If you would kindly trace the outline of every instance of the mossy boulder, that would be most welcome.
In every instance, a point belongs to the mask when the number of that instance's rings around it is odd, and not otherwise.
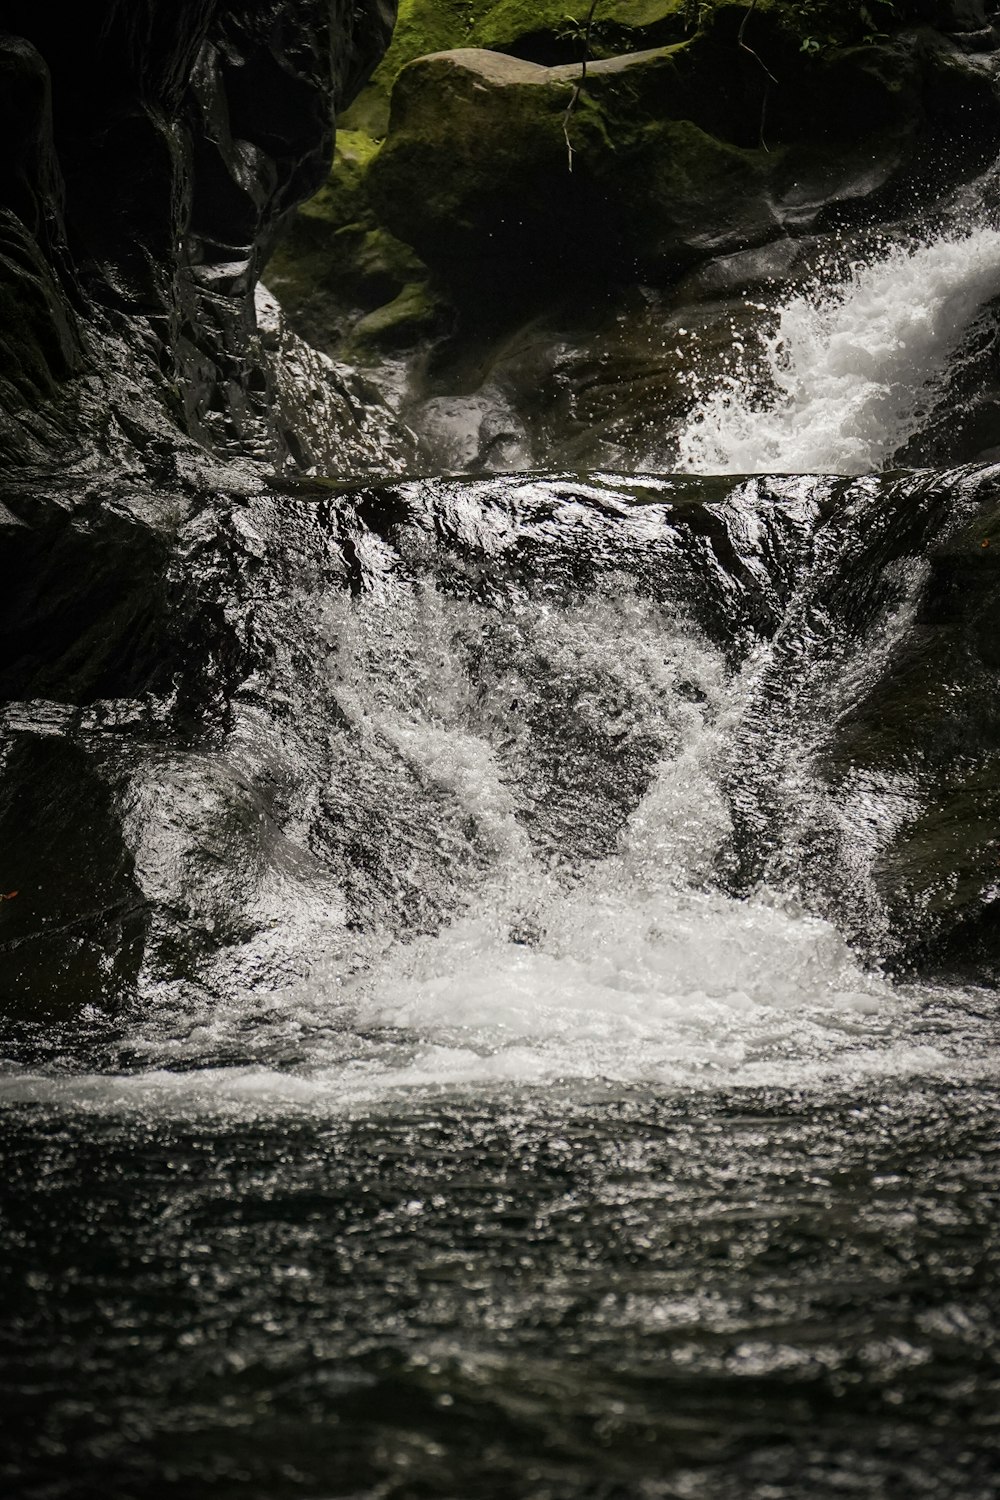
[[[591,63],[581,92],[578,66],[546,67],[483,50],[462,49],[421,59],[404,70],[396,83],[389,137],[368,170],[368,192],[381,222],[459,286],[470,268],[485,262],[515,280],[606,264],[647,273],[671,273],[700,255],[757,244],[781,232],[787,215],[798,222],[827,203],[881,188],[902,165],[920,114],[919,70],[911,53],[897,47],[871,48],[810,66],[811,77],[796,88],[801,110],[775,110],[761,140],[761,81],[753,61],[734,55],[717,66],[715,44],[699,39]]]
[[[392,88],[401,70],[411,61],[441,51],[467,47],[490,49],[547,65],[580,61],[590,0],[402,0],[392,42],[370,83],[343,118],[345,126],[363,129],[377,137],[384,136],[388,127]],[[604,57],[682,40],[694,28],[698,7],[692,0],[606,0],[597,7],[589,39],[594,57]]]
[[[354,326],[347,346],[348,352],[358,356],[377,351],[387,352],[412,346],[421,339],[440,333],[448,324],[448,307],[429,287],[422,278],[406,284],[394,299],[361,318]]]
[[[990,29],[985,0],[898,0],[892,5],[875,0],[777,0],[659,0],[598,0],[589,24],[589,50],[595,60],[679,42],[702,30],[732,39],[747,20],[746,43],[766,49],[778,36],[799,53],[852,44],[914,24],[929,24],[942,30],[974,35]],[[589,0],[401,0],[391,45],[367,87],[342,118],[344,126],[381,138],[388,128],[392,88],[401,70],[411,61],[444,50],[472,47],[502,52],[548,66],[580,61],[588,28]]]

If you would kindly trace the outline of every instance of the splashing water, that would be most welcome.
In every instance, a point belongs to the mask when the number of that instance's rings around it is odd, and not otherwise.
[[[895,247],[883,259],[854,267],[846,284],[798,293],[781,308],[775,330],[761,334],[761,347],[745,352],[736,372],[703,397],[677,440],[680,471],[708,473],[818,472],[860,474],[882,468],[915,432],[940,389],[964,336],[985,304],[1000,292],[1000,231],[983,229],[916,248]]]
[[[0,1103],[53,1103],[98,1110],[218,1111],[252,1115],[365,1107],[405,1091],[559,1085],[712,1088],[751,1085],[810,1087],[876,1076],[959,1076],[985,1067],[961,1004],[925,1036],[936,1001],[930,991],[900,991],[860,966],[833,925],[766,890],[742,900],[712,888],[712,869],[731,830],[719,772],[756,663],[735,674],[697,635],[635,599],[556,612],[525,607],[507,629],[499,689],[483,707],[464,672],[494,623],[437,596],[418,596],[404,615],[365,599],[348,605],[343,636],[364,649],[339,667],[338,699],[424,778],[460,801],[495,863],[484,885],[467,893],[467,909],[435,934],[387,944],[362,973],[345,979],[341,958],[315,952],[312,975],[281,994],[246,994],[181,1012],[160,1006],[128,1031],[121,1065],[104,1074],[57,1076],[14,1070],[0,1080]],[[629,713],[660,724],[667,750],[607,858],[561,866],[524,832],[525,789],[538,773],[517,714],[500,713],[499,705],[526,701],[543,686],[540,669],[568,682],[573,711],[592,720],[591,733]]]

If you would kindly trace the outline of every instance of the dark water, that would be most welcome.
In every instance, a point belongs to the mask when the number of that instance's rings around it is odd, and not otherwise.
[[[1000,1088],[914,1079],[835,1090],[519,1091],[476,1097],[426,1095],[357,1117],[273,1119],[84,1115],[25,1105],[8,1113],[4,1138],[4,1492],[17,1497],[172,1496],[698,1497],[919,1496],[987,1500],[1000,1483]]]

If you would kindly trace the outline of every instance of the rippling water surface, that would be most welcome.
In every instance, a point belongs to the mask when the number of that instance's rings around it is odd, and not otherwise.
[[[4,1154],[10,1199],[3,1233],[10,1327],[4,1404],[11,1494],[96,1495],[677,1496],[913,1495],[975,1500],[994,1495],[999,1454],[997,1091],[991,1084],[908,1078],[837,1085],[708,1091],[593,1085],[422,1091],[315,1119],[237,1112],[182,1118],[150,1108],[96,1118],[39,1105],[7,1115]]]

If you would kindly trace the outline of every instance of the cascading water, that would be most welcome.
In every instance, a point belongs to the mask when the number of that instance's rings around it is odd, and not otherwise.
[[[999,1243],[994,1209],[998,1034],[992,992],[971,986],[893,981],[954,911],[959,943],[996,896],[970,866],[910,896],[922,852],[974,841],[976,796],[993,773],[990,619],[974,609],[992,560],[996,470],[892,478],[737,480],[602,475],[418,481],[331,494],[211,496],[187,539],[239,577],[240,639],[258,652],[215,739],[194,748],[128,719],[127,806],[156,802],[158,838],[136,833],[130,853],[152,917],[139,1003],[119,1015],[7,1024],[3,1080],[11,1219],[1,1232],[17,1295],[7,1407],[16,1444],[9,1475],[25,1497],[334,1495],[553,1500],[790,1500],[835,1494],[989,1500],[995,1479]],[[987,230],[872,261],[816,303],[793,297],[764,349],[772,388],[752,396],[746,375],[708,397],[680,443],[686,470],[875,469],[908,439],[960,338],[1000,279],[1000,236]],[[109,736],[101,704],[63,725],[51,705],[17,705],[26,735]],[[92,1492],[66,1477],[71,1452],[94,1477]],[[32,1422],[34,1391],[45,1387],[45,1421]],[[240,887],[235,916],[219,869]]]
[[[774,314],[757,347],[744,347],[735,371],[713,389],[701,389],[697,376],[691,377],[695,406],[687,427],[678,435],[676,468],[693,473],[816,472],[859,474],[883,468],[921,428],[943,389],[967,331],[985,306],[1000,293],[1000,231],[985,227],[922,244],[892,246],[868,262],[853,265],[847,279],[815,283],[789,298]]]
[[[387,597],[331,608],[324,628],[343,645],[328,700],[364,731],[355,756],[383,748],[434,796],[452,803],[477,857],[443,904],[458,912],[438,933],[395,941],[391,928],[372,935],[363,971],[346,979],[341,951],[327,957],[328,931],[310,939],[309,978],[277,992],[207,998],[181,1018],[163,1001],[117,1043],[130,1062],[126,1070],[52,1078],[25,1069],[0,1079],[0,1100],[73,1103],[115,1111],[132,1108],[341,1111],[384,1100],[400,1089],[512,1087],[569,1082],[682,1087],[814,1086],[876,1076],[976,1076],[989,1071],[992,1034],[963,1000],[928,1041],[925,1018],[940,998],[932,989],[899,990],[858,963],[832,924],[764,885],[747,898],[724,894],[718,879],[733,832],[722,787],[747,696],[768,659],[760,649],[736,672],[697,629],[636,598],[624,578],[612,599],[574,606],[521,603],[509,616],[399,583]],[[641,782],[616,805],[614,785],[588,787],[637,746],[653,758]],[[587,757],[587,736],[616,757],[575,772],[562,757]],[[406,863],[407,827],[402,821],[395,830]],[[543,714],[554,744],[538,743]]]

